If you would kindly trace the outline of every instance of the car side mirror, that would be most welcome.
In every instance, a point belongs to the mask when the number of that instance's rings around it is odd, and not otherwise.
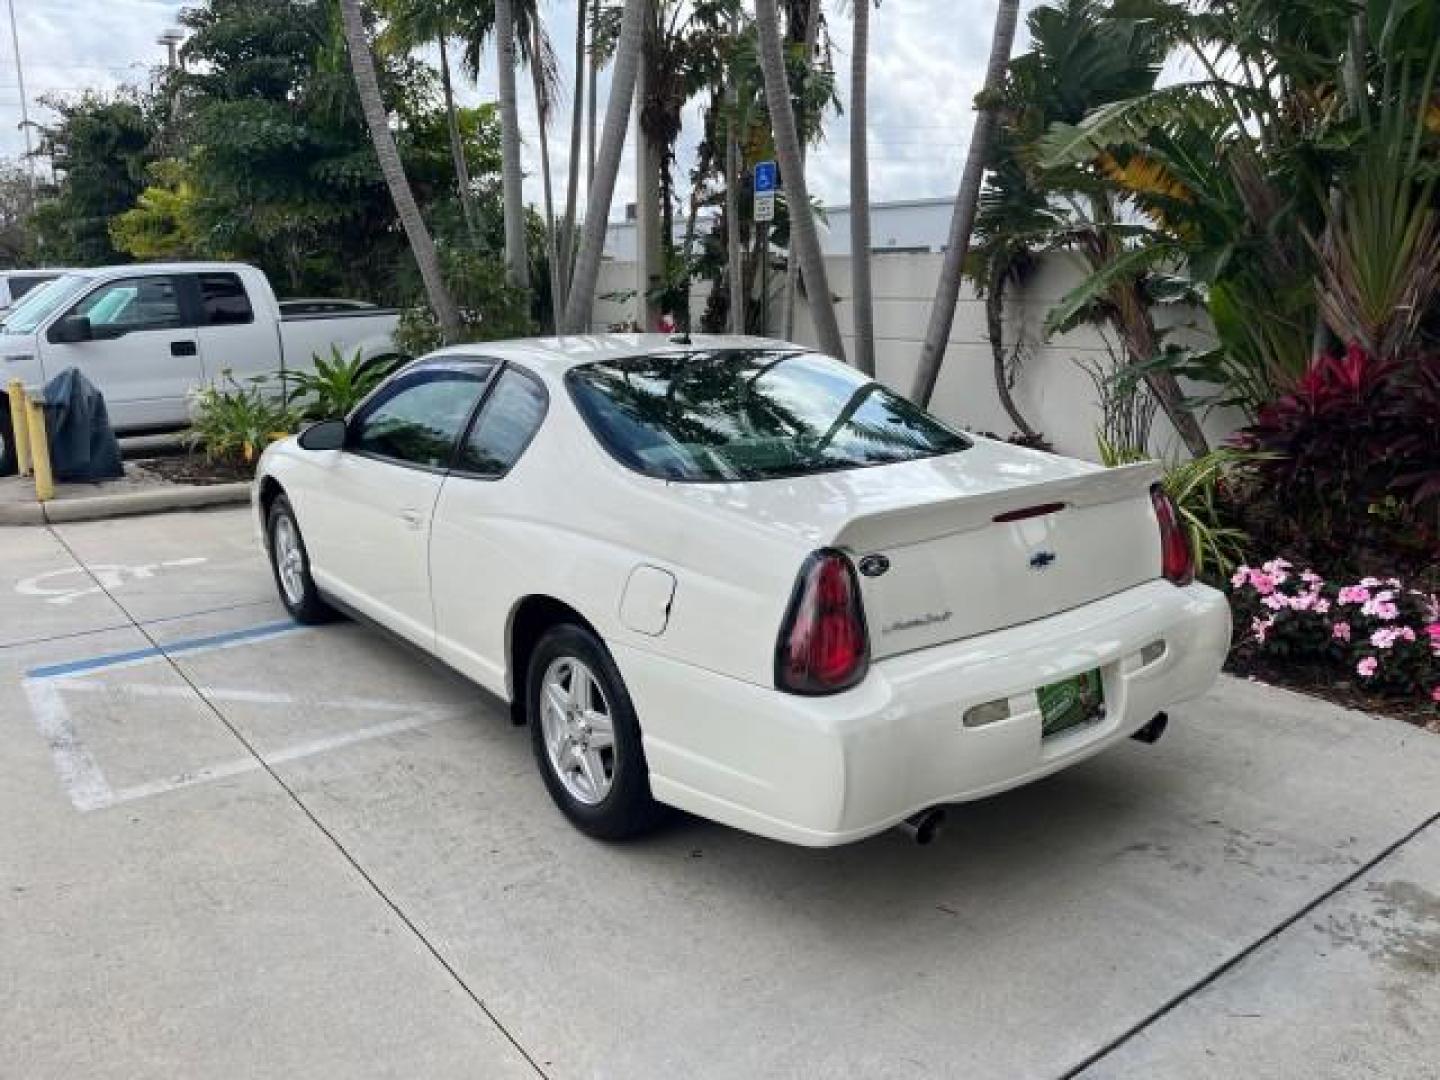
[[[346,425],[344,420],[327,420],[309,426],[298,436],[298,445],[304,449],[313,451],[341,450],[345,443]]]
[[[86,316],[70,316],[61,320],[53,326],[49,334],[50,340],[55,343],[75,343],[89,341],[94,339],[94,332],[90,319]]]

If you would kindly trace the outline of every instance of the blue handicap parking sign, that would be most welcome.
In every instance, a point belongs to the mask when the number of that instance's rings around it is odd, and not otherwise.
[[[776,192],[778,185],[778,171],[775,161],[761,161],[756,164],[754,171],[754,189],[756,193]]]

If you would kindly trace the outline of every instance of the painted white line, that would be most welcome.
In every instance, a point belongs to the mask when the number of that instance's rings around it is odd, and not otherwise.
[[[81,598],[115,591],[123,587],[127,580],[147,580],[154,577],[159,570],[169,568],[188,568],[206,563],[209,559],[196,556],[137,565],[103,564],[75,566],[42,573],[20,581],[15,587],[15,592],[21,595],[38,597],[53,605],[67,605]],[[67,587],[60,583],[68,577],[76,577],[83,583]]]
[[[102,771],[76,734],[72,720],[58,686],[47,681],[26,679],[22,685],[28,699],[36,727],[49,746],[58,776],[72,803],[78,810],[85,811],[109,805],[113,799],[113,792]]]
[[[306,699],[283,693],[216,687],[196,684],[200,694],[213,701],[249,704],[282,705],[301,705],[309,708],[375,712],[414,713],[417,708],[441,708],[441,703],[392,702],[347,698]],[[118,684],[97,680],[69,677],[64,680],[65,690],[154,698],[193,698],[195,694],[188,685],[172,686],[128,683]]]
[[[448,709],[427,712],[297,744],[269,754],[262,755],[266,764],[273,766],[312,757],[360,743],[420,729],[459,715],[461,710]],[[105,805],[110,806],[147,798],[261,769],[261,762],[254,758],[244,758],[174,776],[167,779],[140,784],[113,791]]]

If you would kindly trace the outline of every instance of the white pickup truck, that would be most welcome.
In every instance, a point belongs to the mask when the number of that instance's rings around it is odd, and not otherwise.
[[[0,437],[9,458],[9,408],[3,398],[5,386],[16,377],[33,389],[65,369],[76,366],[104,394],[112,426],[121,434],[180,428],[189,422],[189,396],[194,389],[229,372],[235,379],[312,368],[314,355],[328,357],[333,346],[349,357],[358,349],[367,360],[400,356],[393,340],[397,312],[368,306],[351,311],[284,312],[263,272],[250,265],[235,263],[124,264],[67,272],[15,305],[0,324]]]

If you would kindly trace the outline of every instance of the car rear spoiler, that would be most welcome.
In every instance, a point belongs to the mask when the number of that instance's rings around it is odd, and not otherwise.
[[[883,550],[979,529],[991,525],[999,515],[1023,515],[1024,510],[1049,508],[1057,512],[1064,508],[1092,506],[1145,495],[1164,474],[1159,462],[1150,461],[1029,484],[973,495],[965,495],[858,515],[843,526],[832,540],[833,546],[856,552]]]

